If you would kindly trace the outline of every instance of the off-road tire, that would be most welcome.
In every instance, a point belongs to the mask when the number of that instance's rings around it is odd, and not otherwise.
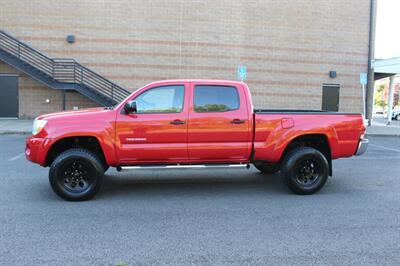
[[[58,155],[51,164],[49,172],[49,181],[52,188],[55,193],[62,198],[69,201],[84,201],[93,198],[101,188],[103,181],[104,171],[104,167],[101,161],[94,153],[85,149],[75,148],[64,151]]]
[[[281,164],[281,176],[283,181],[292,192],[302,195],[307,195],[315,193],[323,187],[327,180],[329,172],[329,166],[328,161],[324,155],[319,151],[310,147],[300,147],[292,150],[285,156]]]

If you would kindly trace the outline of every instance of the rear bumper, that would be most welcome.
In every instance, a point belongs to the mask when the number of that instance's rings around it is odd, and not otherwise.
[[[360,139],[357,150],[355,154],[357,156],[361,155],[365,153],[368,147],[369,140],[364,138]]]

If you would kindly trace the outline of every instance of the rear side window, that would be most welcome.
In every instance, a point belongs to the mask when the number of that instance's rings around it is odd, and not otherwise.
[[[196,85],[194,92],[194,110],[197,112],[222,112],[234,110],[239,108],[239,96],[236,88],[229,86],[223,86],[201,85]]]

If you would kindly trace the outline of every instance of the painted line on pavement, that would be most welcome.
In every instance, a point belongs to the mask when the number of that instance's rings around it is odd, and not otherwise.
[[[9,161],[13,161],[19,159],[26,154],[24,153],[22,153],[18,155],[14,157],[13,156],[10,160],[9,158]]]
[[[383,149],[393,151],[400,152],[400,149],[391,148],[375,144],[373,144],[369,143],[369,145]]]
[[[373,157],[360,156],[358,157],[354,157],[353,160],[383,160],[398,159],[400,160],[400,157]]]

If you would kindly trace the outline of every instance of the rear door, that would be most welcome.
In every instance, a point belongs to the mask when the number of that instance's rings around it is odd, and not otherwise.
[[[205,83],[199,82],[190,84],[190,104],[188,128],[188,146],[189,158],[191,161],[212,162],[242,162],[249,159],[251,148],[251,136],[250,132],[251,121],[249,121],[249,117],[246,98],[243,87],[227,84],[212,85]]]

